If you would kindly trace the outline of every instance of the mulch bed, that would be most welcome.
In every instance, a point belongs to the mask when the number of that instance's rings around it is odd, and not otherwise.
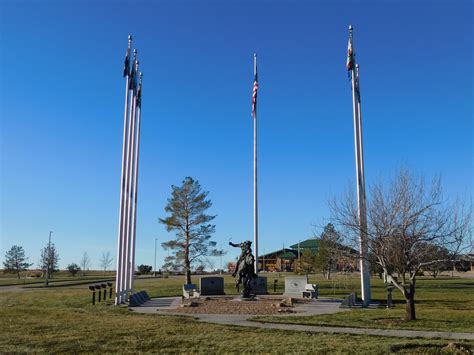
[[[286,313],[295,313],[294,304],[305,301],[296,301],[288,302],[287,298],[284,306],[281,298],[276,298],[272,299],[266,298],[260,298],[256,300],[248,301],[241,301],[234,297],[220,297],[218,298],[206,297],[199,299],[185,300],[181,306],[173,310],[167,310],[168,312],[188,314],[240,314],[263,315],[268,315]]]

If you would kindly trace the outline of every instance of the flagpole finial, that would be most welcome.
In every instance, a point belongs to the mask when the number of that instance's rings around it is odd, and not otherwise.
[[[257,73],[257,55],[258,54],[254,53],[254,74],[256,77]]]
[[[349,26],[349,31],[353,32],[351,31],[353,31],[353,27],[351,23]]]

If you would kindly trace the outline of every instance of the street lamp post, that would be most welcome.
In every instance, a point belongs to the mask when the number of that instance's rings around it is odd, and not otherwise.
[[[155,238],[155,248],[154,252],[155,250],[154,257],[154,268],[153,277],[156,277],[156,259],[157,243],[157,239],[159,238]]]
[[[222,263],[222,242],[220,245],[221,254],[220,252],[220,265],[219,274],[222,275],[223,266]]]

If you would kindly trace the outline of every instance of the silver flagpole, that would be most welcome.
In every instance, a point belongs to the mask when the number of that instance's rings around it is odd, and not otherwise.
[[[370,266],[368,258],[368,247],[367,224],[366,199],[365,184],[365,171],[364,167],[362,123],[361,109],[360,88],[359,65],[356,64],[357,95],[358,99],[357,104],[359,133],[360,169],[360,213],[361,229],[363,238],[361,238],[361,248],[363,256],[362,260],[363,268],[363,273],[365,294],[361,295],[363,296],[364,306],[369,306],[371,299],[370,276]]]
[[[128,46],[126,54],[126,64],[124,69],[124,73],[126,85],[125,89],[125,100],[124,119],[123,140],[122,159],[121,176],[121,183],[120,202],[119,215],[118,238],[117,246],[116,269],[115,305],[122,304],[122,256],[121,258],[123,247],[123,226],[124,210],[125,188],[125,175],[127,160],[126,152],[127,148],[128,124],[128,115],[129,93],[129,70],[128,65],[130,57],[130,53],[132,40],[132,36],[128,35]]]
[[[255,102],[254,119],[254,180],[254,246],[255,268],[255,273],[258,274],[258,200],[257,177],[257,102]],[[257,56],[254,52],[254,77],[257,78]]]
[[[131,267],[131,272],[129,282],[130,293],[133,291],[135,259],[136,228],[137,204],[137,193],[138,181],[139,161],[140,138],[141,116],[141,105],[142,83],[143,74],[140,72],[140,80],[139,85],[137,90],[136,117],[136,136],[135,145],[134,168],[133,193],[134,202],[133,200],[131,239],[131,259],[130,263]],[[138,72],[138,64],[137,66],[137,74]]]
[[[131,252],[130,254],[131,242],[132,219],[133,189],[134,159],[135,144],[136,124],[136,88],[132,85],[132,99],[130,114],[130,137],[128,155],[129,162],[127,173],[128,177],[127,182],[127,210],[126,227],[127,237],[125,242],[124,265],[124,269],[125,271],[123,276],[125,299],[128,299],[130,290],[130,286],[129,282],[131,273],[134,273],[131,269],[130,261]],[[137,51],[135,48],[134,53],[133,71],[134,69],[134,83],[139,72],[138,71]]]
[[[359,240],[360,254],[361,289],[363,304],[364,308],[368,306],[371,300],[370,279],[370,272],[368,260],[367,231],[367,224],[365,190],[364,170],[361,121],[360,110],[360,89],[358,86],[358,67],[355,61],[355,54],[353,40],[353,27],[349,25],[350,38],[352,50],[352,89],[353,103],[354,125],[354,138],[355,148],[356,170],[357,193],[360,230],[360,236]]]

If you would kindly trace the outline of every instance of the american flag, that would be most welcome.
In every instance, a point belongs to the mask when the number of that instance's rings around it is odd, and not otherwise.
[[[253,87],[252,104],[252,117],[255,118],[256,109],[257,103],[258,82],[258,80],[257,73],[255,73],[254,83]]]
[[[350,36],[348,43],[347,55],[346,68],[349,72],[352,68],[353,70],[353,52],[352,43],[352,39]]]

